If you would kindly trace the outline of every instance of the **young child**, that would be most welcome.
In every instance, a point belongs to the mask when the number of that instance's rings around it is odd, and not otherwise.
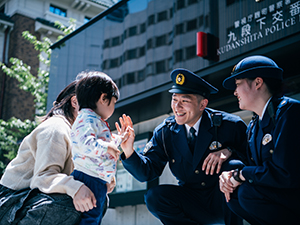
[[[75,170],[72,174],[76,180],[82,181],[85,185],[89,187],[96,197],[96,201],[93,206],[87,206],[87,208],[80,211],[87,211],[82,214],[82,219],[80,224],[100,224],[102,217],[102,213],[107,191],[107,184],[114,183],[114,178],[116,170],[116,161],[118,160],[120,152],[117,148],[128,134],[124,131],[122,135],[116,135],[111,133],[108,123],[105,121],[114,113],[115,104],[119,97],[119,91],[116,85],[110,77],[104,73],[100,72],[82,72],[76,77],[81,77],[76,86],[76,94],[79,106],[79,113],[72,127],[71,136],[73,146],[72,151]]]

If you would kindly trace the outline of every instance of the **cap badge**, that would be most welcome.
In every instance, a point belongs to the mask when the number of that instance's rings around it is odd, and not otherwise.
[[[265,145],[272,141],[272,137],[271,134],[267,134],[263,137],[262,144]]]
[[[222,144],[220,142],[214,141],[210,144],[209,149],[212,151],[218,150],[217,149],[222,147]]]
[[[185,76],[184,75],[179,73],[176,77],[176,84],[181,85],[183,85],[185,81]]]

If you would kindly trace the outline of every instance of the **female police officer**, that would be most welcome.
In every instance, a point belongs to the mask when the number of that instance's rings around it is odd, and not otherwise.
[[[222,173],[220,177],[220,188],[225,194],[229,206],[235,213],[248,221],[252,224],[299,224],[299,220],[298,216],[300,197],[300,178],[299,180],[300,168],[297,163],[300,157],[300,148],[298,143],[300,130],[300,120],[299,116],[300,106],[300,102],[288,97],[284,97],[280,96],[282,80],[282,69],[277,66],[275,62],[268,58],[263,56],[250,56],[239,62],[234,68],[231,76],[223,81],[223,86],[228,89],[235,90],[234,94],[238,99],[240,109],[253,111],[256,115],[249,125],[247,130],[248,138],[248,160],[249,166],[245,166],[244,168]]]
[[[225,219],[227,225],[242,224],[242,220],[238,218],[227,208],[224,197],[218,188],[218,173],[228,166],[230,157],[237,157],[237,153],[245,151],[246,141],[246,124],[237,116],[206,108],[210,93],[217,93],[217,89],[190,71],[183,69],[176,69],[171,74],[171,78],[174,83],[170,91],[172,95],[171,105],[174,115],[166,120],[154,130],[152,139],[148,142],[143,155],[138,153],[133,150],[134,133],[121,145],[124,152],[121,156],[124,167],[136,178],[141,181],[148,181],[160,176],[167,162],[173,174],[179,180],[179,185],[161,185],[151,188],[145,196],[145,200],[149,211],[165,224],[174,225],[210,224],[223,223]],[[119,120],[123,128],[132,127],[131,120],[124,116]],[[190,128],[195,131],[190,133]]]

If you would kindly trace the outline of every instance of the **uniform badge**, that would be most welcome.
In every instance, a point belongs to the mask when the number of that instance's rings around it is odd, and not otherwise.
[[[209,149],[212,151],[218,150],[217,149],[222,147],[222,144],[220,142],[214,141],[210,144]]]
[[[153,145],[153,144],[151,141],[147,143],[143,151],[143,154],[145,154],[149,151],[147,150],[150,150]]]
[[[263,137],[262,144],[264,145],[269,144],[267,143],[271,142],[272,138],[271,134],[267,134]]]
[[[179,73],[176,77],[176,84],[183,85],[185,81],[185,79],[184,75]]]

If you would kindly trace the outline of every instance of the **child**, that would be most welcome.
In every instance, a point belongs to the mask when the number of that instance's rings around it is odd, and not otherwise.
[[[96,197],[96,205],[87,207],[82,215],[81,224],[100,224],[102,217],[102,213],[107,191],[107,184],[114,183],[114,178],[116,170],[116,161],[118,160],[120,152],[117,148],[125,137],[127,132],[124,132],[122,136],[116,135],[112,135],[108,123],[105,121],[113,114],[114,110],[115,104],[119,97],[119,91],[116,85],[111,78],[104,73],[95,71],[95,72],[82,73],[77,76],[81,77],[76,87],[76,94],[79,106],[79,113],[72,127],[71,137],[73,144],[72,152],[75,169],[72,174],[76,180],[82,181],[85,185],[89,187]]]

